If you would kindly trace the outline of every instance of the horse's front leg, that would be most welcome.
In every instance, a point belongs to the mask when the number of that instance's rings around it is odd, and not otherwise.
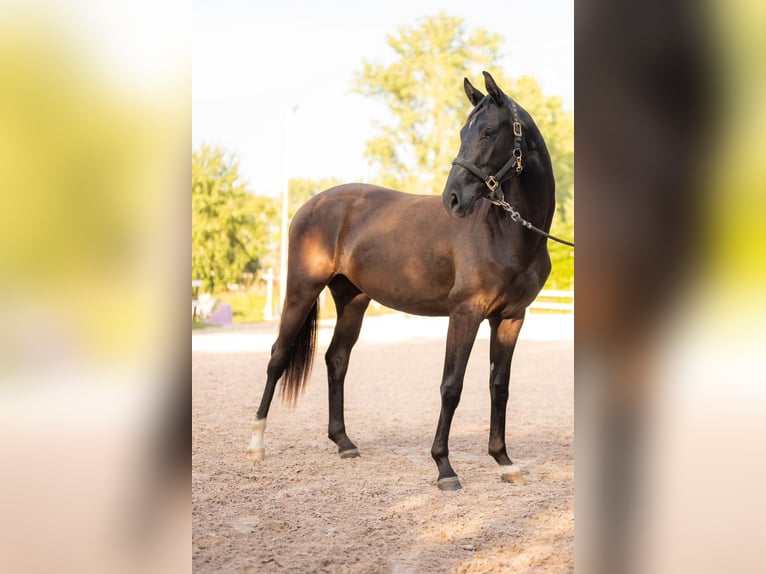
[[[501,480],[515,484],[524,484],[524,480],[518,467],[513,464],[507,453],[505,440],[506,418],[506,411],[509,392],[509,383],[512,357],[523,321],[523,316],[518,319],[508,319],[490,318],[491,335],[490,344],[490,387],[491,403],[490,430],[488,451],[501,467]]]
[[[444,368],[441,386],[441,411],[431,452],[438,469],[438,475],[437,486],[442,490],[456,490],[461,488],[461,484],[448,459],[448,441],[450,429],[455,410],[459,402],[462,390],[464,376],[468,360],[482,317],[478,314],[467,311],[457,310],[450,315],[447,338]]]

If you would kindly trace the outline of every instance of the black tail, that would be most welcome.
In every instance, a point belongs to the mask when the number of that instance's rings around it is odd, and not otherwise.
[[[318,299],[314,304],[296,338],[291,349],[289,359],[282,378],[281,393],[283,400],[294,407],[304,390],[312,369],[317,337],[317,320],[319,308]]]

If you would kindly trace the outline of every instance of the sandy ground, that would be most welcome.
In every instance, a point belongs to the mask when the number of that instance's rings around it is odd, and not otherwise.
[[[276,335],[274,324],[199,331],[193,334],[193,566],[195,572],[372,572],[391,573],[450,572],[569,572],[573,571],[574,531],[573,352],[571,317],[531,316],[524,326],[513,364],[508,415],[507,439],[510,457],[522,468],[527,483],[521,487],[499,481],[499,467],[486,452],[489,428],[488,331],[483,328],[475,344],[450,439],[450,459],[464,486],[459,492],[440,492],[435,485],[437,471],[429,453],[439,411],[439,390],[446,320],[396,316],[367,318],[352,358],[346,384],[346,422],[349,435],[363,453],[359,459],[339,459],[335,445],[326,437],[327,395],[323,354],[332,331],[326,325],[320,332],[319,351],[308,390],[294,410],[274,399],[266,432],[266,460],[254,464],[243,456],[250,437],[250,424],[263,390],[268,350]]]

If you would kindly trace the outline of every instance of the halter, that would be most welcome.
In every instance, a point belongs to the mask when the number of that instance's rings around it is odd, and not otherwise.
[[[469,171],[483,181],[490,191],[484,195],[492,204],[500,207],[509,213],[513,221],[519,223],[524,227],[538,234],[568,246],[574,247],[574,243],[559,238],[538,228],[524,218],[509,204],[505,201],[501,183],[514,166],[516,171],[511,174],[511,179],[523,171],[521,143],[522,139],[522,128],[518,115],[516,104],[510,99],[513,121],[514,148],[511,156],[495,175],[488,175],[484,173],[474,164],[458,156],[452,163]]]
[[[483,181],[489,190],[489,193],[485,196],[492,201],[504,201],[504,195],[502,189],[501,183],[511,169],[515,167],[515,172],[511,174],[511,179],[523,171],[521,146],[522,136],[522,126],[519,120],[516,104],[511,100],[511,105],[513,121],[514,148],[511,156],[495,175],[488,175],[484,173],[474,164],[458,156],[452,163],[452,165],[457,165],[466,169]]]

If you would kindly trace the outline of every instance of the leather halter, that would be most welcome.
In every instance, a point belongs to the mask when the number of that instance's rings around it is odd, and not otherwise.
[[[490,174],[486,174],[474,164],[458,156],[453,160],[452,165],[457,165],[469,171],[484,182],[490,192],[486,196],[491,200],[504,201],[504,196],[501,184],[513,167],[515,170],[511,175],[511,179],[523,171],[521,146],[522,136],[522,127],[519,120],[518,111],[515,102],[509,99],[511,106],[513,122],[514,148],[510,157],[506,162],[494,175]]]

